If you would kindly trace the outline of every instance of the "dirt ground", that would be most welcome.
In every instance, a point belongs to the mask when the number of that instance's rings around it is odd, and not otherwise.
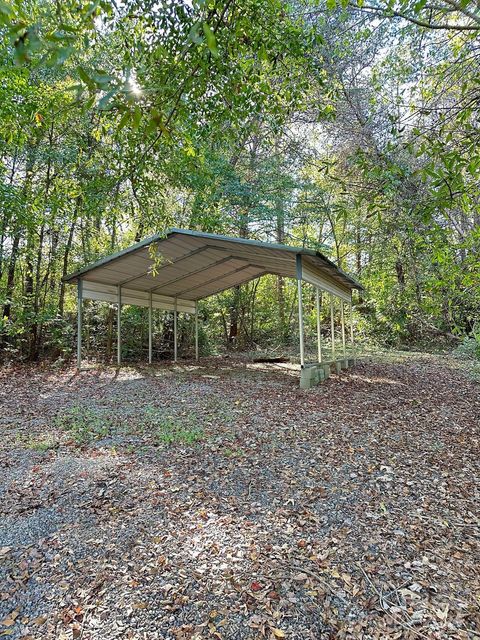
[[[335,638],[480,638],[479,521],[479,447],[480,387],[450,359],[419,354],[389,361],[362,363],[308,391],[300,391],[295,373],[283,367],[248,366],[240,360],[205,360],[199,368],[191,364],[95,369],[76,374],[74,369],[7,367],[0,369],[0,637],[46,640],[53,638],[156,640],[285,638],[303,640]]]

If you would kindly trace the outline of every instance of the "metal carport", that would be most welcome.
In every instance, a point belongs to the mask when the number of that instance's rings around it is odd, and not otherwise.
[[[302,370],[306,368],[303,324],[302,281],[313,284],[317,293],[317,320],[318,360],[322,365],[321,340],[318,312],[320,290],[330,294],[332,337],[334,333],[334,299],[339,299],[341,312],[343,357],[346,358],[345,339],[344,304],[352,305],[352,290],[363,288],[359,282],[341,270],[330,260],[318,251],[227,236],[173,228],[148,238],[117,253],[110,255],[67,276],[64,281],[78,284],[78,299],[77,365],[80,369],[82,353],[82,300],[90,299],[117,303],[117,362],[121,364],[121,304],[149,307],[149,362],[152,362],[152,309],[161,309],[174,311],[174,359],[177,360],[177,312],[195,314],[196,356],[198,360],[198,320],[197,301],[267,274],[273,274],[297,279],[300,338],[300,362]],[[353,345],[353,325],[350,337]],[[331,359],[336,360],[334,350]]]

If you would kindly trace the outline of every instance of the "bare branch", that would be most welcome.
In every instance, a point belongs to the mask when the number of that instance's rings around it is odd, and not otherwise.
[[[369,5],[365,5],[351,4],[352,8],[359,10],[367,10],[372,12],[379,13],[384,17],[391,17],[403,19],[407,21],[427,29],[438,30],[471,31],[480,31],[480,21],[478,25],[451,23],[439,23],[427,22],[423,20],[415,18],[401,12],[396,11],[392,9],[383,9],[380,7]]]

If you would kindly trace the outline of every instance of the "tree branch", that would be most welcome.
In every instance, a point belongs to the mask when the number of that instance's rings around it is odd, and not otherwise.
[[[429,22],[409,16],[401,12],[390,9],[385,10],[380,7],[365,5],[360,6],[356,4],[351,4],[352,8],[359,10],[367,10],[382,14],[382,16],[387,18],[389,17],[400,18],[424,28],[428,29],[437,30],[473,31],[480,31],[480,21],[478,25],[468,25],[449,23],[435,23]]]

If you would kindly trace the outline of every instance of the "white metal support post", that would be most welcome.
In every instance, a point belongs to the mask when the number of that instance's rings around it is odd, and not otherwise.
[[[301,255],[297,254],[296,259],[296,271],[298,294],[298,304],[299,326],[300,357],[301,368],[304,368],[305,363],[304,340],[304,331],[303,312],[302,289],[302,260]]]
[[[198,362],[199,358],[199,334],[198,315],[198,303],[199,302],[195,301],[195,358]]]
[[[346,358],[346,344],[345,327],[344,306],[344,302],[341,298],[340,301],[341,319],[342,341],[343,357]]]
[[[77,282],[77,368],[79,372],[81,368],[82,356],[82,330],[83,308],[83,282],[80,277]]]
[[[122,304],[121,293],[121,285],[118,285],[117,288],[117,364],[120,365],[121,363],[121,308]]]
[[[330,296],[330,304],[331,326],[331,354],[332,360],[335,360],[335,334],[334,311],[334,297],[332,293]]]
[[[177,314],[178,316],[177,309],[177,298],[175,298],[174,303],[174,362],[177,362]]]
[[[153,295],[151,290],[149,293],[149,313],[148,317],[149,325],[149,337],[148,356],[149,364],[152,364],[153,340]]]
[[[352,354],[352,357],[355,361],[355,348],[354,337],[353,316],[353,307],[352,302],[351,300],[349,305],[350,317],[350,338]]]
[[[318,358],[318,362],[321,363],[322,361],[322,354],[321,331],[320,308],[320,292],[317,286],[316,289],[316,309],[317,331],[317,338]]]

